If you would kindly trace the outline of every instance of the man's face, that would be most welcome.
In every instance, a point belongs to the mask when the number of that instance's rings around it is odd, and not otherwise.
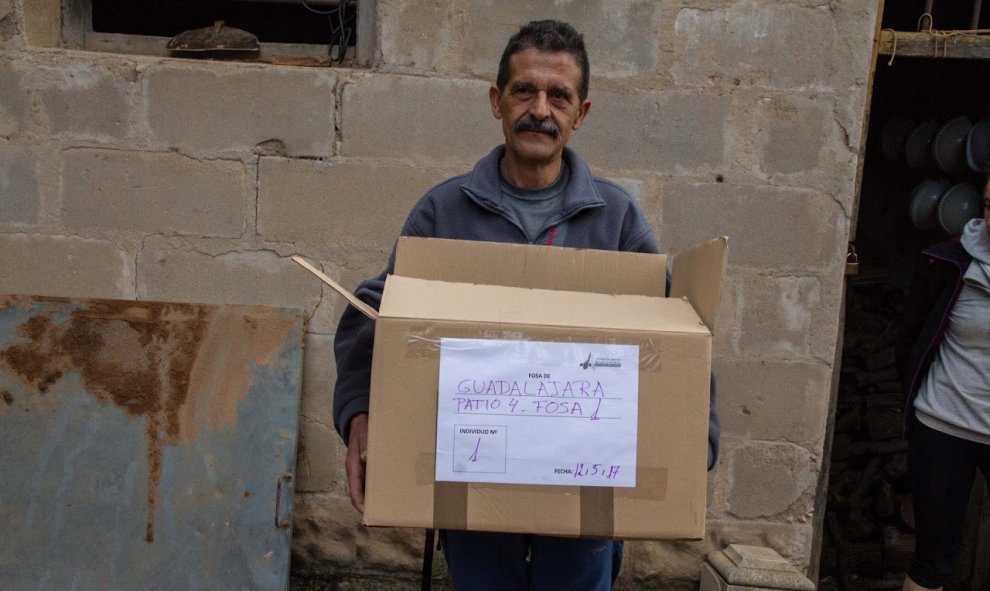
[[[530,48],[512,55],[509,64],[509,79],[501,92],[495,87],[490,88],[490,100],[495,117],[501,120],[506,143],[506,160],[514,164],[546,164],[559,159],[572,131],[580,127],[590,108],[590,101],[579,99],[578,90],[581,80],[581,70],[573,55],[563,52],[549,52]]]

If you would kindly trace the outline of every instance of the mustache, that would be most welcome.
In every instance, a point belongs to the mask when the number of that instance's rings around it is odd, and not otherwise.
[[[542,133],[549,135],[555,139],[558,139],[560,135],[560,129],[552,119],[548,118],[541,121],[536,119],[530,115],[526,115],[514,124],[513,129],[514,132],[524,132],[528,131]]]

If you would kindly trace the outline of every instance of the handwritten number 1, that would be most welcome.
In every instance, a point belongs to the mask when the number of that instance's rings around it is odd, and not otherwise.
[[[470,462],[476,462],[477,460],[477,456],[480,445],[481,438],[479,437],[477,441],[476,446],[473,452],[469,458]]]

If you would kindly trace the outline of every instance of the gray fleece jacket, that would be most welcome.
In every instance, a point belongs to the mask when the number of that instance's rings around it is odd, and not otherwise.
[[[948,324],[941,344],[914,401],[916,417],[928,427],[956,437],[983,444],[990,444],[990,233],[983,218],[976,218],[967,223],[961,238],[962,247],[973,259],[963,276],[963,284],[948,316]]]
[[[471,172],[447,180],[429,190],[412,209],[401,231],[401,235],[510,243],[527,243],[527,237],[513,209],[505,204],[499,182],[499,166],[505,147],[499,146],[478,162]],[[548,220],[547,227],[566,225],[566,241],[558,246],[607,250],[656,253],[658,249],[649,225],[636,201],[615,183],[592,175],[587,165],[570,148],[565,148],[564,155],[571,172],[560,213]],[[350,421],[356,414],[368,412],[374,323],[349,305],[340,320],[334,343],[337,371],[333,405],[333,417],[336,430],[347,441]],[[355,292],[356,296],[376,308],[380,304],[385,278],[392,271],[393,261],[391,257],[386,269],[377,277],[362,282]],[[713,375],[710,393],[709,448],[708,467],[713,467],[718,452],[720,427],[715,406],[715,383]]]

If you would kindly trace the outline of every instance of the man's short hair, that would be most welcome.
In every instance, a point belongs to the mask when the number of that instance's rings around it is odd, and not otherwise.
[[[513,54],[532,48],[544,51],[569,53],[575,58],[581,70],[581,79],[578,90],[579,97],[582,102],[587,98],[590,73],[590,65],[583,38],[569,23],[553,20],[538,20],[527,23],[509,39],[501,57],[497,76],[496,85],[500,92],[504,90],[509,78],[509,62]]]

